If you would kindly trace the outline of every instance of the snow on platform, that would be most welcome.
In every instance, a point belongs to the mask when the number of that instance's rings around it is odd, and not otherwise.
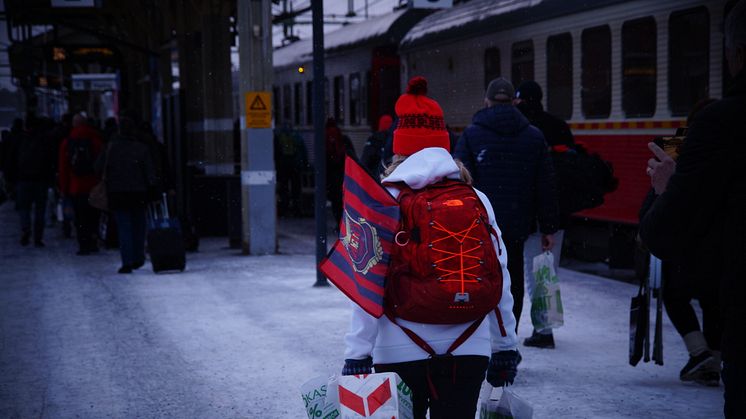
[[[340,372],[343,361],[343,339],[349,314],[347,299],[332,287],[314,289],[313,220],[280,221],[281,256],[245,257],[227,248],[227,239],[203,239],[199,253],[189,254],[186,273],[154,275],[147,265],[132,275],[116,275],[120,260],[115,250],[88,257],[76,257],[74,241],[62,239],[58,228],[48,231],[45,250],[18,246],[16,218],[9,203],[0,207],[0,418],[92,418],[306,418],[298,386],[310,377]],[[664,367],[641,363],[636,369],[627,364],[629,298],[637,292],[636,286],[560,269],[567,325],[555,332],[557,350],[520,348],[524,358],[513,390],[534,405],[536,418],[721,418],[723,390],[679,383],[678,372],[687,360],[682,342],[666,318],[664,329]],[[531,334],[527,308],[521,321],[520,338]]]

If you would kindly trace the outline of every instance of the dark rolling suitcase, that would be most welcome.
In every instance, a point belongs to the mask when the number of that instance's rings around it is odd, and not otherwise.
[[[186,263],[184,243],[178,219],[169,217],[168,205],[165,193],[162,202],[151,204],[149,208],[147,242],[152,266],[155,273],[166,271],[184,271]]]

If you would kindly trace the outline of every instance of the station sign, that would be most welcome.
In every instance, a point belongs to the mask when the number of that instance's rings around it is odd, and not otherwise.
[[[453,0],[412,0],[412,8],[436,9],[449,8],[453,7]]]
[[[96,7],[96,0],[51,0],[51,7],[56,8],[75,8],[92,7]]]
[[[271,96],[270,92],[254,91],[254,92],[245,92],[245,116],[246,124],[245,128],[271,128],[272,124],[272,109]]]
[[[72,82],[72,89],[78,91],[97,91],[118,90],[118,75],[115,73],[84,73],[80,74],[72,74],[71,78]]]

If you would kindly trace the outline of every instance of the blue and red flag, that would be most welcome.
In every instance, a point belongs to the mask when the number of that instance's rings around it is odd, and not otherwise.
[[[398,201],[352,158],[348,156],[345,162],[345,174],[343,186],[343,204],[344,210],[340,225],[339,238],[326,258],[320,263],[319,268],[332,283],[368,313],[378,318],[383,314],[384,283],[388,267],[395,234],[399,224],[400,215]]]

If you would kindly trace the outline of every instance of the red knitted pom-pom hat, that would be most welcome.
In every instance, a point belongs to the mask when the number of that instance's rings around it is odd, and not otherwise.
[[[428,147],[440,147],[450,151],[450,139],[445,126],[442,109],[436,101],[427,97],[427,80],[417,75],[409,81],[406,92],[396,102],[395,111],[399,120],[393,134],[393,153],[408,156]]]

